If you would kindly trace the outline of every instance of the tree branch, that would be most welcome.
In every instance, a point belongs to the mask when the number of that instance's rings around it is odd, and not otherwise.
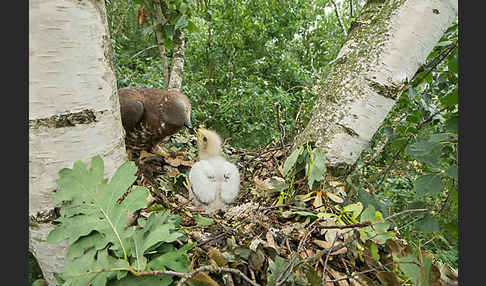
[[[339,14],[338,7],[335,1],[336,0],[330,0],[334,7],[334,10],[339,24],[345,36],[347,36],[346,28],[345,27],[343,23]]]

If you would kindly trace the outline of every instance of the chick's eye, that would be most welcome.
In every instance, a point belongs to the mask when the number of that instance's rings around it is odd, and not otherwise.
[[[207,138],[205,137],[203,137],[203,141],[206,142],[207,142]]]

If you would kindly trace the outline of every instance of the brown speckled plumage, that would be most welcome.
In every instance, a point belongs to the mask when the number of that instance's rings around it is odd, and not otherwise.
[[[168,91],[150,88],[142,88],[126,87],[118,90],[120,103],[122,123],[126,133],[125,142],[127,148],[136,151],[144,150],[150,152],[151,148],[160,142],[162,139],[175,133],[185,126],[191,128],[190,115],[191,117],[191,104],[187,96],[175,90]]]

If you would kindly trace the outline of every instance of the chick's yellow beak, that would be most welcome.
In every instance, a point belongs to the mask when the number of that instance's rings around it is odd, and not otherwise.
[[[198,141],[202,141],[202,130],[200,127],[197,132]]]

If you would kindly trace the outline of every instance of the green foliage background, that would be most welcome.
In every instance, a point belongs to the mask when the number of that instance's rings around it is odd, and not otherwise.
[[[301,0],[250,0],[238,1],[216,0],[186,1],[191,21],[196,28],[186,29],[185,65],[182,89],[193,101],[193,121],[195,126],[204,125],[217,131],[230,141],[232,145],[250,149],[265,146],[279,139],[279,130],[277,125],[275,103],[279,103],[281,107],[280,119],[285,129],[285,139],[288,143],[305,125],[316,96],[313,87],[325,78],[329,64],[336,56],[345,39],[330,2],[326,0],[305,1]],[[401,231],[410,241],[434,252],[445,262],[457,266],[457,224],[458,194],[457,166],[458,72],[457,23],[445,34],[400,98],[383,125],[358,163],[358,168],[349,179],[350,187],[355,189],[357,198],[360,190],[376,191],[373,198],[379,201],[383,210],[388,209],[392,213],[411,207],[426,207],[432,210],[434,221],[429,217],[408,226]],[[116,73],[119,87],[138,86],[163,88],[161,61],[153,30],[154,20],[149,18],[141,27],[137,20],[137,10],[143,1],[121,1],[105,0],[114,51]],[[344,26],[348,29],[366,1],[353,1],[353,16],[350,11],[349,0],[338,5]],[[440,227],[440,232],[426,231]],[[179,4],[179,0],[167,1]],[[406,216],[404,223],[412,218]]]

